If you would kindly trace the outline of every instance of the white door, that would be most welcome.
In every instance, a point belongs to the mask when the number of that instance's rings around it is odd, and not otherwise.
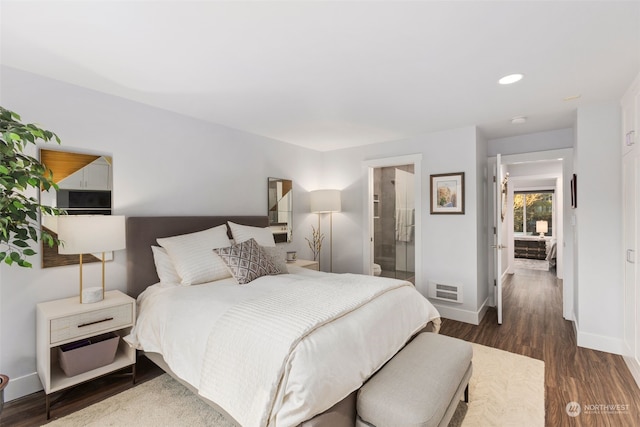
[[[507,195],[502,193],[503,178],[504,179],[501,162],[501,155],[497,153],[494,188],[494,199],[495,203],[494,208],[494,242],[492,246],[494,250],[495,284],[494,293],[498,324],[502,324],[502,250],[506,248],[502,244],[503,199]]]
[[[636,345],[636,264],[636,193],[636,189],[637,157],[632,154],[628,154],[623,159],[623,194],[624,236],[625,262],[624,277],[625,281],[624,290],[624,341],[629,355],[635,355]]]

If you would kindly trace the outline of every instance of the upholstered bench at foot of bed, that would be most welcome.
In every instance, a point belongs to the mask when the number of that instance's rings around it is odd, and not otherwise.
[[[447,426],[463,394],[468,402],[468,385],[472,370],[472,347],[470,343],[454,338],[432,333],[421,333],[361,387],[357,397],[357,426],[391,427],[412,426],[430,427],[435,426]]]

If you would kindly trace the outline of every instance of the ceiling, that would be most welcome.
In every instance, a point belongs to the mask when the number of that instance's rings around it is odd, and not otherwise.
[[[407,138],[435,131],[477,125],[487,139],[571,127],[578,106],[618,100],[640,69],[640,2],[590,1],[411,1],[295,1],[283,2],[259,1],[1,1],[1,64],[211,122],[322,151]],[[509,86],[497,85],[498,78],[511,73],[524,73],[524,80]],[[514,116],[527,116],[527,123],[515,125],[510,122]]]

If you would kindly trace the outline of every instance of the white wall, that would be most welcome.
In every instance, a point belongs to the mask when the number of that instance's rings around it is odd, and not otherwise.
[[[573,136],[574,134],[573,129],[568,128],[527,134],[510,137],[488,140],[488,156],[494,157],[498,154],[504,155],[553,150],[568,148],[572,148],[574,143]]]
[[[267,177],[291,178],[294,183],[294,223],[292,249],[299,251],[300,258],[311,257],[306,243],[307,229],[314,219],[309,212],[308,188],[316,187],[321,171],[321,157],[318,152],[193,119],[12,69],[3,67],[0,91],[2,95],[1,105],[22,115],[23,121],[36,122],[57,133],[63,141],[61,149],[96,152],[113,156],[114,189],[113,193],[114,213],[128,215],[221,215],[230,214],[267,215]],[[34,269],[0,266],[0,342],[4,343],[0,351],[0,371],[12,378],[5,395],[7,401],[42,388],[36,374],[35,349],[35,306],[38,302],[78,295],[78,266],[41,269],[39,257],[33,260]],[[125,289],[126,251],[115,252],[114,262],[107,264],[107,289]],[[100,280],[99,265],[89,264],[84,267],[85,282]]]
[[[333,151],[325,154],[324,163],[323,187],[342,189],[342,212],[333,216],[334,229],[333,266],[335,272],[362,271],[364,251],[363,238],[366,221],[363,217],[363,205],[367,184],[364,161],[414,154],[422,154],[422,218],[422,232],[420,237],[422,241],[422,276],[421,281],[415,285],[423,294],[427,294],[427,281],[458,284],[463,287],[464,305],[433,301],[443,316],[472,323],[479,322],[478,287],[486,287],[486,275],[479,285],[479,274],[486,274],[486,269],[479,273],[479,259],[486,256],[484,244],[478,240],[486,230],[480,231],[484,224],[478,226],[479,207],[484,205],[484,191],[478,193],[479,179],[484,173],[484,165],[480,171],[477,160],[478,150],[484,153],[485,143],[481,141],[478,149],[475,126],[427,134],[403,140]],[[465,215],[431,215],[429,203],[430,174],[465,172]],[[482,269],[488,262],[484,259]]]
[[[576,313],[577,317],[578,345],[615,353],[622,354],[623,308],[624,295],[621,253],[622,244],[620,159],[621,155],[621,119],[620,108],[617,103],[580,107],[577,114],[576,138],[577,210],[577,263],[576,286],[579,290]]]

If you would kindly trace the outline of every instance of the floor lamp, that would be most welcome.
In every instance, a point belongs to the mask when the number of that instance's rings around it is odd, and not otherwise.
[[[112,215],[62,215],[57,218],[57,229],[58,237],[62,242],[57,249],[60,254],[78,254],[80,270],[79,283],[80,303],[91,303],[100,301],[104,299],[105,285],[105,252],[125,249],[125,217]],[[83,288],[83,255],[92,253],[102,253],[102,287]]]
[[[320,229],[320,214],[325,213],[329,213],[330,219],[330,270],[332,273],[332,212],[341,212],[341,195],[339,190],[315,190],[310,193],[311,213],[318,213],[318,229]]]

